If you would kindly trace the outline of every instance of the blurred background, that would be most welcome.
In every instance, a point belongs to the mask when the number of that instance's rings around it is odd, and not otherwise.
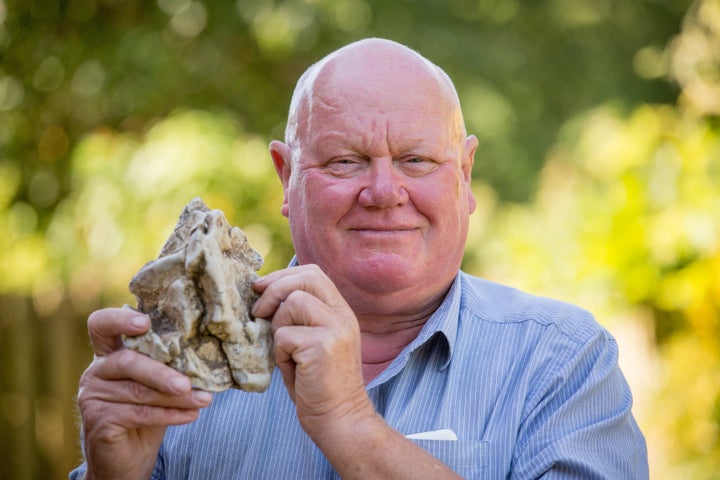
[[[367,36],[382,36],[408,44],[444,68],[457,83],[469,130],[481,140],[473,175],[480,207],[474,215],[464,268],[469,272],[588,308],[619,339],[623,368],[634,390],[636,415],[648,439],[652,479],[712,479],[720,472],[720,0],[213,0],[0,0],[0,443],[2,479],[62,479],[80,460],[75,396],[78,379],[92,357],[84,322],[94,308],[135,303],[126,287],[133,273],[156,255],[186,202],[198,195],[244,229],[266,261],[261,274],[285,266],[292,253],[286,221],[279,213],[282,195],[265,147],[271,138],[281,138],[292,87],[305,67],[340,45]]]

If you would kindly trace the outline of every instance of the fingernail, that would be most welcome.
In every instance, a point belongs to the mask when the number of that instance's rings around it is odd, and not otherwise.
[[[147,317],[138,315],[138,316],[133,317],[131,320],[131,324],[133,327],[138,328],[138,329],[147,327],[148,322],[148,318]]]
[[[175,392],[180,393],[184,393],[191,387],[189,380],[185,377],[175,377],[170,380],[170,386]]]
[[[194,390],[192,394],[195,401],[199,403],[206,404],[210,404],[210,401],[211,403],[213,397],[211,393],[206,391],[200,390]]]

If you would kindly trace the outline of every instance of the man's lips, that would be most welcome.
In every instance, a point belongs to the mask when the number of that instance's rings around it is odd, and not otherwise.
[[[417,227],[397,226],[358,226],[347,229],[351,231],[368,232],[389,233],[400,232],[408,232],[413,231],[418,229]]]
[[[375,227],[366,227],[349,229],[348,233],[354,236],[358,239],[362,239],[365,241],[380,241],[384,242],[391,241],[394,243],[406,239],[410,239],[420,230],[416,228],[400,227]]]

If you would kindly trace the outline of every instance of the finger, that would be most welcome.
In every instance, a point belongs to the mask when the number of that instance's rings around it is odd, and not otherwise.
[[[331,306],[338,308],[349,308],[331,280],[316,265],[307,265],[288,269],[271,274],[256,283],[257,289],[263,292],[256,302],[252,310],[254,317],[271,318],[281,304],[288,301],[288,297],[294,292],[303,291],[308,293]]]
[[[190,409],[164,408],[145,405],[129,404],[131,405],[123,405],[114,412],[116,416],[132,419],[124,424],[132,428],[139,428],[147,426],[156,426],[179,425],[189,423],[197,419],[199,415],[199,409]]]
[[[88,319],[88,330],[93,349],[96,356],[103,356],[122,348],[122,335],[126,335],[133,336],[142,334],[146,332],[150,325],[150,319],[145,315],[129,308],[108,308],[93,312]]]
[[[276,363],[282,370],[283,366],[291,366],[295,367],[308,361],[308,359],[303,357],[302,352],[308,349],[307,345],[317,341],[317,336],[313,336],[313,331],[307,327],[295,326],[285,326],[276,332],[273,346]]]
[[[308,327],[286,326],[276,332],[273,347],[273,352],[276,365],[282,374],[284,383],[292,401],[295,402],[295,388],[296,370],[299,363],[294,359],[295,355],[302,356],[300,351],[307,342],[307,335],[313,333]]]
[[[301,370],[304,373],[333,372],[344,371],[346,367],[353,366],[359,361],[360,357],[359,347],[345,337],[336,335],[333,329],[325,327],[310,327],[292,325],[282,327],[275,332],[274,339],[274,350],[275,360],[278,365],[294,363],[296,367],[296,375],[300,375]]]
[[[294,291],[281,303],[273,314],[271,328],[274,334],[281,327],[293,325],[308,326],[320,326],[328,323],[324,320],[330,315],[328,307],[314,296],[306,292],[300,291]]]
[[[320,267],[314,264],[308,264],[288,268],[276,271],[255,280],[253,286],[257,291],[262,293],[271,285],[283,280],[292,279],[296,282],[300,282],[314,283],[318,281],[323,281],[332,286],[332,282],[327,276]]]
[[[293,275],[298,269],[302,269],[304,266],[296,266],[274,271],[265,275],[257,278],[253,283],[253,288],[260,293],[262,293],[268,285],[277,280],[284,277],[289,275]]]
[[[126,404],[110,402],[85,402],[79,404],[84,425],[116,425],[122,430],[150,427],[158,427],[170,425],[178,425],[188,423],[198,418],[199,408],[172,408],[138,404]]]
[[[281,348],[276,342],[273,347],[273,353],[276,365],[281,372],[285,386],[292,401],[295,402],[295,372],[296,364],[292,357],[291,353],[286,346]]]
[[[309,408],[314,409],[336,403],[356,386],[364,390],[361,371],[359,350],[351,347],[341,338],[335,337],[330,329],[321,327],[286,326],[277,331],[275,335],[274,350],[275,361],[283,376],[284,382],[293,401],[299,404],[303,404],[305,409]]]
[[[97,378],[89,378],[82,383],[78,396],[78,403],[99,401],[116,404],[131,404],[180,409],[195,409],[207,407],[212,401],[212,394],[208,392],[199,390],[191,390],[184,394],[168,394],[130,380],[102,381]]]
[[[192,387],[188,377],[168,366],[144,355],[128,349],[124,349],[106,356],[97,358],[92,365],[92,375],[101,380],[130,380],[146,386],[159,392],[174,395],[181,395],[189,393]]]

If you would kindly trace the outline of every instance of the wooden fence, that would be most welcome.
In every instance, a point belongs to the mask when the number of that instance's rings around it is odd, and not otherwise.
[[[92,356],[86,329],[86,313],[79,313],[67,302],[61,302],[51,315],[39,316],[31,298],[0,295],[0,450],[2,457],[0,464],[0,479],[26,480],[31,479],[66,479],[69,472],[81,459],[75,398],[79,378]]]

